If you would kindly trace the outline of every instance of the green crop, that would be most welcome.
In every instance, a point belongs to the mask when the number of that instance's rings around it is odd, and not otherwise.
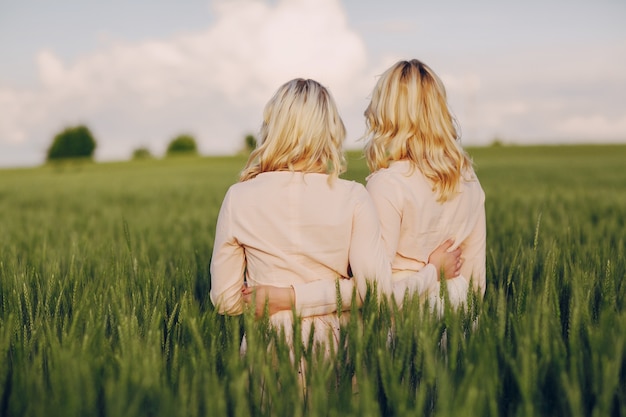
[[[626,234],[626,146],[570,146],[566,147],[496,147],[469,150],[486,194],[487,228],[487,290],[484,300],[469,299],[469,310],[435,317],[415,300],[407,299],[403,309],[368,298],[360,311],[350,311],[338,348],[327,358],[306,339],[290,353],[280,333],[270,330],[267,318],[257,321],[250,315],[223,317],[215,312],[208,296],[210,288],[209,268],[216,220],[223,196],[246,162],[243,157],[148,160],[106,164],[76,163],[0,171],[0,415],[21,416],[380,416],[384,415],[477,416],[626,416],[626,267],[624,241]],[[367,171],[363,158],[352,152],[345,177],[364,182]],[[239,352],[242,334],[246,333],[247,353]]]

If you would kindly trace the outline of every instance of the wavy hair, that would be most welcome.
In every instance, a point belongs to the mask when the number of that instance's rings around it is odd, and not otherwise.
[[[371,172],[388,167],[391,161],[402,160],[410,160],[413,168],[417,168],[433,184],[433,191],[437,193],[439,202],[445,202],[455,194],[458,184],[465,175],[469,178],[474,178],[471,160],[459,143],[456,122],[448,107],[445,88],[442,82],[432,69],[418,60],[400,61],[383,73],[373,91],[370,103],[364,113],[366,120],[366,143],[364,152]]]
[[[240,181],[249,180],[264,172],[285,170],[309,172],[328,173],[330,182],[345,170],[345,159],[342,148],[346,133],[345,127],[330,92],[315,80],[298,78],[290,81],[281,86],[265,106],[258,147],[252,152],[245,167],[240,176]]]

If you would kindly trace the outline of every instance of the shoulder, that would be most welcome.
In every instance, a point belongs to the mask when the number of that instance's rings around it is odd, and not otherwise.
[[[484,203],[485,199],[485,195],[484,191],[476,174],[473,169],[469,168],[463,175],[461,183],[465,193],[474,196],[474,197],[478,203]]]
[[[235,206],[243,204],[249,199],[254,197],[259,191],[266,190],[267,193],[267,186],[259,183],[258,177],[254,178],[232,184],[226,191],[223,201],[223,205],[235,205]]]
[[[270,171],[272,172],[263,172],[254,177],[247,180],[238,182],[230,186],[227,193],[233,196],[242,196],[250,194],[265,193],[272,189],[284,184],[288,176],[283,172]]]
[[[462,181],[466,183],[471,185],[474,189],[482,191],[482,187],[478,178],[473,168],[470,167],[463,172],[462,177]]]
[[[363,184],[351,180],[335,179],[331,185],[333,196],[331,197],[335,203],[342,207],[343,210],[348,211],[355,210],[359,211],[365,206],[369,206],[373,204],[372,199],[370,195]]]
[[[402,189],[408,187],[407,183],[411,182],[411,178],[417,173],[419,173],[417,169],[412,169],[411,165],[409,161],[393,161],[388,168],[383,168],[376,171],[367,177],[367,190],[372,194],[383,194],[387,195],[396,194],[402,194]]]
[[[349,195],[359,199],[365,197],[369,198],[367,191],[364,185],[358,182],[350,180],[340,179],[336,179],[331,187],[335,187],[342,192],[348,193]]]
[[[367,177],[367,190],[376,189],[392,182],[395,177],[395,173],[388,168],[383,168],[374,172]]]
[[[414,175],[417,171],[419,174],[419,170],[414,167],[409,160],[401,160],[399,161],[392,161],[387,168],[382,168],[374,172],[367,177],[368,186],[370,182],[376,183],[385,182],[394,182],[401,181],[401,179]]]
[[[246,181],[233,184],[228,188],[225,195],[224,200],[229,200],[235,197],[244,193],[247,188],[250,188],[250,186],[255,179],[251,179]]]

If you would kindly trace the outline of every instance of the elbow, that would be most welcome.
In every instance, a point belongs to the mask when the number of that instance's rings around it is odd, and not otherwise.
[[[228,297],[223,293],[216,294],[218,293],[211,291],[210,296],[211,301],[215,308],[215,309],[219,314],[233,316],[242,314],[243,310],[242,303],[241,299],[235,301],[232,297]]]

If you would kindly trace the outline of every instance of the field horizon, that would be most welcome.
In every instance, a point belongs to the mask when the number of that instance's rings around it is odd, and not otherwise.
[[[20,171],[40,168],[51,165],[71,165],[87,163],[107,166],[128,163],[144,163],[150,161],[154,162],[159,161],[165,161],[179,158],[216,159],[237,159],[244,158],[244,164],[247,157],[247,153],[243,152],[232,154],[223,154],[218,155],[204,154],[185,156],[181,156],[155,155],[147,157],[135,159],[131,156],[127,159],[102,160],[94,159],[73,158],[50,161],[42,160],[41,164],[24,166],[0,166],[0,172],[5,171]],[[489,149],[511,149],[543,150],[551,153],[557,148],[562,148],[576,150],[580,150],[590,148],[621,148],[626,147],[626,138],[624,143],[603,142],[601,143],[569,143],[559,144],[555,143],[539,144],[527,144],[505,143],[497,142],[490,144],[479,146],[463,146],[470,154]],[[362,154],[362,150],[358,148],[348,148],[344,150],[348,157],[354,159]]]

